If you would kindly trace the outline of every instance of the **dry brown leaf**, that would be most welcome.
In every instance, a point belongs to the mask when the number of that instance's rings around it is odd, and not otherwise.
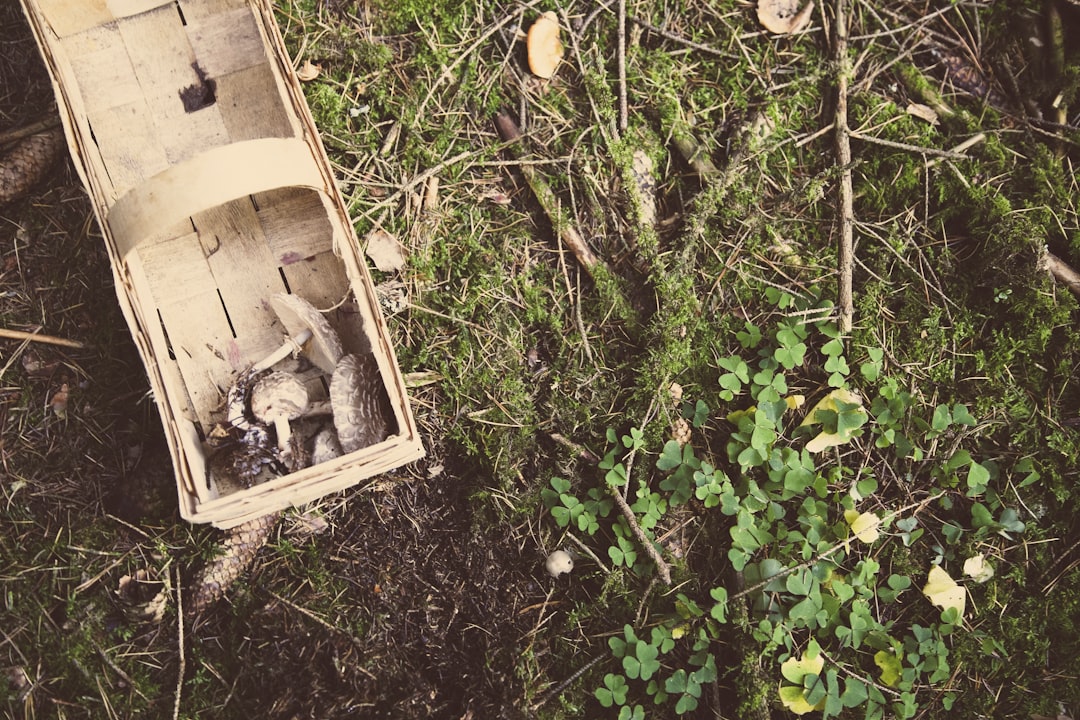
[[[310,60],[305,60],[303,64],[297,72],[298,79],[303,82],[308,82],[317,78],[321,72],[322,69],[320,65],[312,63]]]
[[[373,262],[378,270],[386,272],[398,271],[404,267],[405,261],[405,252],[404,248],[395,236],[383,229],[374,229],[366,237],[366,253]]]
[[[541,78],[548,79],[552,77],[564,53],[564,48],[560,38],[560,27],[555,12],[548,11],[541,15],[530,28],[527,38],[527,49],[529,66],[532,73]]]
[[[813,0],[808,1],[805,6],[800,8],[799,0],[759,0],[757,10],[758,20],[767,30],[775,34],[791,34],[802,30],[809,22],[814,6]]]
[[[938,113],[932,108],[924,104],[916,103],[910,103],[906,108],[907,113],[915,117],[923,120],[933,125],[939,124],[939,120]]]

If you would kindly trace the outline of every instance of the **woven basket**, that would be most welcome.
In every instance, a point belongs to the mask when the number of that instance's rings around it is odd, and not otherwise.
[[[321,497],[421,457],[423,452],[402,379],[359,244],[275,22],[269,0],[21,0],[51,75],[73,161],[87,188],[110,255],[119,301],[148,373],[174,462],[182,517],[228,528],[260,515]],[[209,466],[212,432],[225,422],[225,393],[250,366],[281,346],[288,333],[269,301],[279,293],[291,293],[322,309],[348,354],[373,354],[392,413],[389,438],[345,455],[285,475],[275,470],[248,489],[212,476]],[[326,373],[294,360],[314,396],[327,395]]]

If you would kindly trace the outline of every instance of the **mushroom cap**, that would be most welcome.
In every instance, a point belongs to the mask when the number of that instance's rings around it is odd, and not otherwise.
[[[777,34],[790,34],[802,30],[809,22],[813,9],[814,4],[813,0],[808,0],[804,6],[800,7],[801,0],[759,0],[757,10],[757,16],[760,23],[770,32]]]
[[[526,43],[529,67],[531,72],[541,78],[548,79],[552,77],[564,53],[564,48],[560,38],[560,28],[557,16],[553,11],[544,12],[533,24],[528,31]]]
[[[317,433],[313,439],[312,443],[311,458],[311,465],[317,465],[332,460],[342,455],[342,449],[334,429],[326,428]]]
[[[289,373],[277,371],[269,373],[258,380],[252,389],[250,401],[252,415],[261,422],[270,423],[278,418],[295,419],[307,410],[310,400],[306,386],[299,378]]]
[[[329,392],[333,413],[334,423],[343,452],[349,453],[384,440],[390,434],[390,420],[392,414],[374,355],[370,353],[360,356],[351,354],[343,357],[332,375]]]
[[[340,338],[321,312],[309,302],[294,294],[279,293],[270,297],[270,303],[272,308],[291,335],[296,335],[306,329],[312,331],[311,346],[307,353],[312,362],[327,374],[331,374],[344,353]]]
[[[545,565],[547,571],[553,578],[557,578],[563,574],[568,573],[572,570],[574,565],[573,560],[569,553],[562,550],[557,550],[548,555]]]

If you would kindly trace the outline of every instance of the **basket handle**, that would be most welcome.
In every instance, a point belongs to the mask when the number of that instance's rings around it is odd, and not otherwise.
[[[328,193],[327,182],[307,142],[297,138],[261,138],[215,147],[158,173],[126,192],[108,212],[107,222],[120,257],[126,257],[140,242],[160,236],[162,231],[199,212],[248,195],[284,187],[300,187],[314,189],[325,197]]]

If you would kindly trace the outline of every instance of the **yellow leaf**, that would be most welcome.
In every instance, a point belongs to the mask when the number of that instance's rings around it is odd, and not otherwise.
[[[984,554],[980,553],[967,559],[963,566],[963,573],[971,578],[978,583],[984,583],[991,579],[994,575],[994,567],[990,564],[986,562]]]
[[[808,426],[821,423],[816,417],[818,410],[836,411],[838,410],[836,402],[838,400],[847,404],[862,405],[862,398],[856,393],[850,390],[843,388],[839,388],[830,392],[817,403],[807,414],[800,426]]]
[[[824,666],[824,659],[822,655],[818,654],[813,657],[809,657],[804,653],[801,658],[790,657],[782,663],[781,668],[782,675],[791,682],[796,683],[802,683],[805,675],[810,674],[820,674]]]
[[[726,419],[730,422],[737,425],[740,419],[747,416],[752,417],[756,412],[756,405],[752,405],[744,410],[737,410],[733,411],[726,416]]]
[[[817,706],[813,706],[808,703],[801,687],[791,686],[781,686],[779,689],[779,696],[782,704],[794,714],[801,715],[824,708],[824,698]]]
[[[856,393],[844,388],[839,388],[832,391],[820,400],[807,414],[799,427],[808,427],[822,423],[817,417],[818,410],[838,412],[837,401],[850,405],[857,405],[861,408],[862,398]],[[815,454],[831,447],[843,444],[851,440],[850,436],[838,433],[829,433],[821,432],[806,444],[806,451]]]
[[[784,399],[788,409],[794,410],[804,405],[805,403],[805,396],[800,394],[786,396]]]
[[[938,566],[934,566],[929,570],[927,583],[923,589],[923,594],[935,605],[944,610],[951,608],[956,608],[962,617],[966,602],[966,594],[964,588],[958,585],[945,570]]]
[[[880,678],[882,683],[889,687],[893,687],[897,684],[901,677],[902,665],[901,661],[892,653],[885,650],[880,650],[874,656],[874,662],[881,670]]]
[[[860,514],[852,509],[844,512],[845,519],[851,527],[851,530],[855,537],[866,544],[871,544],[879,538],[879,528],[881,520],[876,514],[867,512]]]

